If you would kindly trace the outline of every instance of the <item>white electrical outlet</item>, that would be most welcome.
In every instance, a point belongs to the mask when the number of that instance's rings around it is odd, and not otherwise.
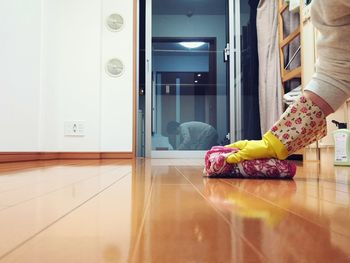
[[[67,136],[85,136],[85,122],[83,121],[65,121],[64,124],[64,135]]]

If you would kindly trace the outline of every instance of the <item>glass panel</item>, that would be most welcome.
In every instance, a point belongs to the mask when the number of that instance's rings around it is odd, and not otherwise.
[[[226,0],[220,0],[200,2],[194,1],[153,0],[152,29],[152,107],[153,111],[152,130],[152,150],[208,150],[214,145],[227,143],[226,136],[229,128],[228,117],[228,85],[226,67],[223,57],[223,51],[226,45],[227,32],[226,25]]]
[[[259,64],[257,46],[256,17],[257,9],[260,0],[252,0],[248,1],[244,0],[240,0],[240,11],[241,55],[241,99],[242,103],[240,112],[242,123],[242,130],[241,139],[260,139],[261,137],[259,105],[259,90],[258,86],[259,78]]]

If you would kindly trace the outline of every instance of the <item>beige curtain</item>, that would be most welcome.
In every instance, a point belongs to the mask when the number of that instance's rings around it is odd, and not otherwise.
[[[282,87],[280,70],[278,29],[278,4],[277,0],[260,0],[257,10],[257,25],[258,45],[259,67],[259,102],[261,129],[262,134],[269,130],[273,124],[277,121],[283,112],[282,105]]]

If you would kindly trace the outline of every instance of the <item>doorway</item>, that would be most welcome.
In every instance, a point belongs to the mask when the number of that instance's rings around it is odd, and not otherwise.
[[[145,16],[140,12],[140,25],[144,24],[146,28],[145,32],[140,32],[140,38],[144,37],[144,46],[140,45],[139,59],[140,63],[139,112],[139,139],[138,143],[139,155],[154,158],[186,158],[203,157],[205,153],[212,145],[208,144],[204,147],[200,142],[204,138],[214,137],[212,144],[223,145],[244,137],[242,122],[242,109],[245,108],[242,87],[242,60],[241,44],[242,46],[241,22],[248,19],[246,14],[241,15],[242,11],[240,3],[245,0],[207,0],[202,2],[183,0],[176,1],[166,0],[146,0],[140,2],[140,10],[145,9]],[[177,123],[179,127],[176,132],[172,132],[169,128],[170,123]],[[184,143],[184,138],[186,133],[190,135],[190,140]],[[200,134],[203,129],[211,130],[204,134]],[[249,56],[249,50],[245,50],[245,54]],[[216,137],[209,134],[215,133]]]
[[[155,37],[152,41],[152,46],[153,54],[152,61],[154,89],[152,99],[153,118],[152,127],[152,151],[167,150],[200,150],[200,134],[190,134],[191,140],[184,144],[181,134],[176,134],[169,132],[169,123],[174,122],[181,124],[187,123],[191,133],[191,126],[207,124],[213,127],[217,127],[216,114],[217,110],[215,96],[217,91],[216,80],[216,38],[179,38]],[[212,140],[210,147],[219,143],[214,140]],[[194,44],[198,45],[194,50],[193,46]],[[192,45],[190,49],[188,45]]]

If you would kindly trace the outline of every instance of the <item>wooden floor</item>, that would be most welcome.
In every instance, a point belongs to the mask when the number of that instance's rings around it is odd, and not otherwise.
[[[202,177],[202,160],[149,160],[140,159],[133,161],[128,160],[100,161],[55,161],[0,164],[0,262],[124,262],[161,263],[176,262],[182,263],[211,262],[350,262],[350,168],[334,167],[331,162],[315,163],[305,163],[298,168],[298,173],[294,181],[223,179],[206,179]]]

